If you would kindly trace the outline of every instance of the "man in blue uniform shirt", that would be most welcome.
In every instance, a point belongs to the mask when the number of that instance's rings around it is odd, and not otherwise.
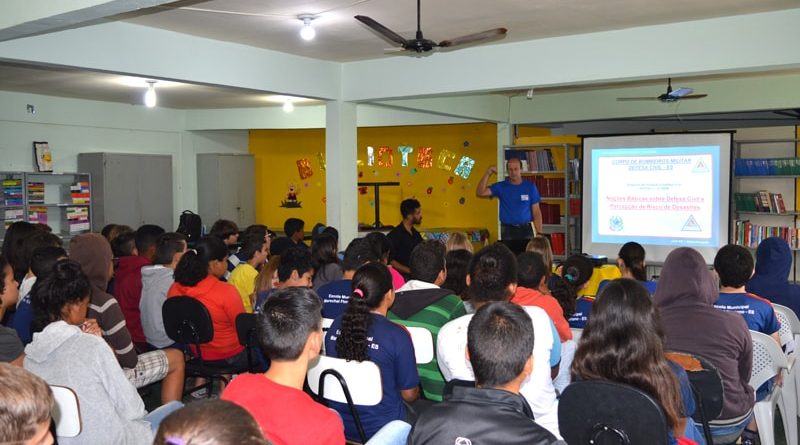
[[[500,202],[501,239],[509,244],[513,251],[524,250],[525,245],[534,235],[533,229],[540,234],[542,230],[542,216],[540,208],[540,193],[533,182],[523,180],[521,173],[521,163],[519,159],[513,158],[507,161],[507,169],[508,179],[487,186],[490,175],[497,173],[497,167],[493,165],[489,167],[477,186],[476,195],[480,197],[497,197]]]

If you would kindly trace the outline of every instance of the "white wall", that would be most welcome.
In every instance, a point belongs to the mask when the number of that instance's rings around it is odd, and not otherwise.
[[[32,141],[48,141],[53,154],[55,171],[72,172],[77,171],[77,154],[91,152],[109,152],[171,155],[173,169],[174,223],[177,228],[177,214],[184,209],[197,210],[196,153],[248,153],[248,134],[246,130],[223,131],[184,131],[185,111],[160,108],[150,109],[140,106],[45,96],[22,93],[0,92],[0,171],[34,171]],[[36,114],[26,113],[26,104],[35,104]],[[142,172],[142,177],[145,181],[147,172]]]

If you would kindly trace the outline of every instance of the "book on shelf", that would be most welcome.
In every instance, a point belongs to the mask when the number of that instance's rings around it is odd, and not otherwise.
[[[755,212],[779,214],[786,214],[787,210],[781,193],[770,193],[764,190],[753,193],[734,193],[734,201],[735,207],[738,211],[747,212]]]
[[[43,182],[28,182],[28,204],[44,204],[45,200],[45,186]]]
[[[78,207],[68,206],[65,210],[69,233],[72,234],[78,233],[90,230],[89,215],[89,209],[86,207]]]
[[[780,226],[766,226],[752,223],[748,220],[736,220],[734,227],[734,236],[735,244],[741,245],[746,247],[757,248],[760,242],[769,237],[779,237],[785,240],[791,249],[796,249],[800,248],[798,241],[800,238],[800,229],[792,227]]]
[[[29,206],[28,211],[28,221],[31,223],[48,224],[48,208],[45,206]]]
[[[550,149],[528,150],[519,150],[509,149],[505,151],[505,157],[506,161],[515,158],[520,160],[521,168],[522,172],[540,172],[555,171],[556,167],[551,150]]]
[[[17,209],[4,209],[4,225],[7,230],[10,225],[16,222],[24,221],[24,209],[21,208]]]
[[[551,198],[556,197],[561,198],[565,196],[565,183],[563,178],[547,178],[541,175],[536,175],[534,176],[526,177],[527,180],[535,184],[539,192],[540,196],[545,198],[549,197]]]
[[[73,204],[90,204],[90,192],[89,185],[88,181],[79,181],[74,184],[70,186],[70,193]]]
[[[3,193],[4,205],[9,206],[20,206],[24,204],[22,185],[22,179],[3,179]]]

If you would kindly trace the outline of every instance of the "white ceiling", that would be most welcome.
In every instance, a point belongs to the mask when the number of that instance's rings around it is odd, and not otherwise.
[[[228,41],[315,58],[341,62],[384,57],[384,49],[393,46],[353,18],[354,15],[367,15],[406,38],[413,38],[416,27],[416,2],[412,0],[224,0],[199,1],[176,2],[116,17],[131,22],[214,39]],[[794,8],[798,6],[797,0],[610,0],[599,1],[579,0],[422,0],[422,29],[426,38],[439,41],[498,27],[508,28],[508,36],[499,42],[520,41],[649,25]],[[320,17],[313,22],[318,33],[316,39],[310,42],[301,41],[298,34],[302,24],[296,17],[301,14],[314,14]]]

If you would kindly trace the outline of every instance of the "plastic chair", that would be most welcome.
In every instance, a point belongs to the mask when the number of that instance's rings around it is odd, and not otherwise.
[[[73,390],[67,387],[62,386],[50,385],[54,398],[55,403],[52,412],[52,417],[55,423],[56,435],[59,437],[76,437],[82,432],[82,420],[80,414],[79,402],[77,396]]]
[[[367,441],[366,434],[355,406],[373,406],[380,403],[383,396],[380,370],[376,364],[370,361],[359,362],[324,356],[319,356],[317,362],[308,368],[307,381],[310,390],[322,403],[326,400],[347,404],[363,444]]]
[[[724,399],[724,389],[721,376],[715,366],[705,358],[688,353],[678,352],[667,352],[665,357],[681,366],[687,373],[697,407],[692,420],[702,425],[705,439],[707,444],[713,444],[713,440],[709,422],[718,418],[722,411]]]
[[[559,399],[558,415],[559,429],[564,439],[571,445],[637,445],[641,444],[656,445],[666,445],[668,441],[666,418],[661,408],[650,396],[639,390],[627,385],[602,381],[590,381],[584,380],[569,384]]]
[[[327,318],[323,318],[322,321],[322,326],[323,332],[327,332],[327,331],[331,326],[334,320],[335,319]]]
[[[572,336],[573,336],[573,340],[576,344],[576,346],[579,342],[582,335],[583,329],[579,328],[571,328]]]
[[[253,355],[254,353],[254,348],[258,347],[258,342],[256,338],[256,315],[252,313],[241,313],[236,318],[235,322],[239,344],[245,347],[248,364],[248,370],[251,372],[256,372]]]
[[[434,346],[432,333],[427,329],[420,327],[406,327],[411,337],[415,352],[416,364],[426,364],[431,362],[434,358]]]
[[[797,391],[800,386],[800,372],[797,367],[797,339],[800,334],[800,321],[794,311],[787,307],[781,305],[773,304],[774,310],[780,324],[779,334],[781,341],[781,345],[786,356],[788,365],[787,375],[784,377],[782,392],[786,399],[786,407],[790,423],[795,426],[789,430],[790,436],[789,441],[789,445],[797,445],[798,441],[797,427],[798,406],[800,406],[800,396]]]
[[[771,336],[750,330],[753,344],[753,365],[749,383],[752,388],[756,389],[783,371],[788,369],[788,361],[780,347]],[[761,401],[756,403],[753,411],[758,426],[761,445],[775,445],[774,430],[774,410],[776,406],[781,410],[784,429],[787,442],[791,443],[791,435],[790,428],[796,428],[796,417],[792,416],[793,422],[789,419],[790,408],[793,403],[787,400],[791,397],[796,397],[792,394],[788,397],[784,397],[782,388],[775,385],[772,391]]]
[[[214,380],[220,380],[227,384],[229,375],[241,373],[247,370],[240,366],[221,365],[204,359],[202,353],[202,345],[211,341],[214,336],[212,321],[209,312],[203,304],[194,298],[186,296],[170,297],[164,303],[162,307],[162,314],[166,333],[169,338],[178,343],[193,346],[193,349],[189,348],[190,359],[186,362],[186,376],[193,377],[201,377],[206,379],[206,383],[197,387],[185,390],[184,395],[200,388],[206,388],[207,396],[211,397]]]

